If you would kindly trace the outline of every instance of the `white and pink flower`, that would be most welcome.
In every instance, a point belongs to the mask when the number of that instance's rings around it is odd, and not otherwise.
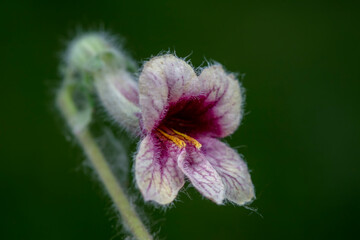
[[[254,197],[254,188],[246,164],[237,152],[218,139],[231,135],[238,128],[242,115],[242,97],[239,83],[235,76],[224,71],[221,65],[215,65],[205,68],[198,77],[191,66],[184,61],[172,55],[164,55],[152,59],[145,64],[139,79],[139,91],[140,127],[142,134],[142,138],[136,158],[135,167],[136,182],[146,201],[154,201],[160,204],[169,204],[174,200],[185,182],[185,176],[189,179],[194,187],[203,195],[218,204],[222,204],[226,199],[240,205],[250,202]]]

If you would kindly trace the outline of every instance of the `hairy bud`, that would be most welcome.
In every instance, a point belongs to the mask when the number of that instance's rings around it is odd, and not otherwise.
[[[117,70],[119,71],[104,74],[99,77],[95,78],[95,85],[97,93],[100,99],[102,104],[111,116],[111,117],[132,134],[137,134],[139,131],[139,121],[138,117],[140,114],[140,109],[138,105],[138,88],[137,84],[131,75],[124,70]]]
[[[93,72],[99,71],[106,70],[110,68],[125,68],[127,59],[119,50],[110,38],[105,35],[98,33],[89,33],[75,39],[70,45],[69,49],[66,56],[66,61],[68,65],[75,69],[80,71]]]

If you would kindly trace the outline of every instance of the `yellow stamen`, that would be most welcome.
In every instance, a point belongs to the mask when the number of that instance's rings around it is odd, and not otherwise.
[[[200,143],[195,139],[187,135],[177,131],[173,129],[171,129],[172,131],[178,135],[179,135],[185,139],[187,141],[188,141],[198,149],[200,149],[202,147],[201,143]]]
[[[170,135],[159,129],[157,129],[160,133],[171,141],[175,143],[179,148],[183,148],[186,147],[186,143],[182,140],[175,136]]]

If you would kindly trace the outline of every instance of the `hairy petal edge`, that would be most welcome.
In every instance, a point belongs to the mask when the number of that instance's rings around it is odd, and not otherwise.
[[[219,175],[216,171],[206,159],[206,157],[202,154],[201,150],[197,149],[192,146],[186,148],[187,153],[185,158],[180,158],[178,161],[179,166],[184,173],[189,179],[195,188],[203,195],[218,204],[222,204],[224,197],[225,192],[225,188]]]
[[[145,64],[143,69],[139,78],[139,99],[143,117],[144,127],[149,132],[155,128],[165,116],[168,109],[169,104],[176,103],[180,98],[194,96],[194,90],[196,90],[196,83],[199,81],[192,67],[183,60],[172,55],[165,55],[153,58]]]
[[[204,69],[199,77],[200,86],[206,95],[205,105],[212,105],[205,117],[210,121],[213,121],[215,125],[220,127],[216,135],[210,134],[210,136],[222,138],[232,134],[239,126],[242,115],[242,98],[240,84],[233,74],[227,74],[224,70],[221,65],[214,65]]]
[[[255,198],[254,188],[246,163],[243,161],[238,153],[224,143],[216,139],[210,138],[201,139],[203,146],[202,148],[207,159],[218,173],[222,179],[224,185],[226,190],[225,197],[229,200],[239,205],[243,205],[251,201]]]
[[[145,137],[140,144],[139,150],[136,156],[135,169],[135,175],[137,184],[146,201],[152,200],[163,205],[171,203],[173,201],[184,184],[184,175],[177,165],[177,160],[183,158],[185,152],[174,144],[170,142],[163,142],[158,139],[156,135],[151,134]]]

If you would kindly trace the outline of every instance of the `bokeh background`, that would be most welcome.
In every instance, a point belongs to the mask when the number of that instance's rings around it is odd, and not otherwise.
[[[139,63],[164,50],[175,51],[179,57],[189,56],[195,66],[201,65],[205,59],[212,59],[224,64],[229,71],[247,74],[242,82],[246,90],[246,115],[239,130],[226,141],[244,155],[252,172],[253,181],[256,187],[257,199],[251,206],[253,210],[230,205],[217,206],[190,188],[179,196],[179,201],[167,211],[142,205],[139,210],[147,213],[151,230],[158,233],[158,239],[351,239],[358,235],[359,221],[359,188],[360,98],[359,94],[360,80],[359,67],[360,45],[359,4],[355,1],[198,1],[193,0],[171,1],[20,1],[2,1],[0,11],[1,42],[0,133],[0,184],[1,188],[0,239],[122,239],[126,236],[120,231],[109,200],[83,164],[84,157],[74,142],[67,140],[68,134],[53,105],[54,92],[59,82],[58,67],[61,53],[69,40],[80,30],[104,29],[120,35],[125,41],[125,48]]]

